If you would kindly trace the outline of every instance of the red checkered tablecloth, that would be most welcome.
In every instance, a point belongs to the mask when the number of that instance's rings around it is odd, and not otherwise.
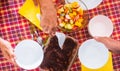
[[[30,28],[31,23],[25,18],[19,14],[18,15],[18,11],[25,1],[26,0],[0,0],[0,37],[1,37],[7,40],[12,43],[13,48],[15,47],[18,42],[24,39],[32,39],[31,35]],[[90,19],[95,16],[100,14],[108,16],[112,21],[114,25],[114,31],[111,37],[114,39],[119,40],[120,40],[120,0],[103,0],[103,2],[97,7],[91,10],[89,10],[89,17]],[[73,37],[81,44],[84,41],[90,38],[91,38],[89,34],[88,33],[87,27],[79,31],[75,32],[68,32],[70,33],[65,32],[65,34]],[[0,50],[0,71],[24,71],[23,69],[16,67],[12,64],[7,61],[2,55],[2,53]],[[113,61],[114,71],[120,71],[120,55],[118,54],[113,54]],[[71,71],[79,71],[81,70],[80,63],[79,59],[77,58],[71,68]],[[43,39],[48,35],[44,33],[38,29],[36,29],[39,33],[39,34]],[[39,70],[41,69],[37,68],[33,70],[28,70],[31,71],[41,71]],[[60,1],[55,1],[58,2]]]

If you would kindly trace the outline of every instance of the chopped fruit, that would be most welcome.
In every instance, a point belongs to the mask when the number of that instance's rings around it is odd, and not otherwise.
[[[79,27],[75,26],[74,25],[73,30],[77,30],[77,28]]]
[[[70,20],[70,24],[74,24],[74,21],[72,20]]]
[[[63,6],[59,8],[57,13],[58,17],[58,20],[59,26],[65,29],[70,30],[75,30],[79,28],[82,28],[84,24],[82,24],[83,18],[83,10],[78,3],[79,2],[74,2],[72,3],[63,5]]]
[[[76,16],[78,14],[74,11],[73,10],[73,15]]]
[[[79,6],[78,2],[75,2],[71,3],[72,8],[78,8]]]
[[[73,25],[67,24],[65,26],[66,29],[72,29],[73,27]]]
[[[73,13],[69,13],[69,15],[71,18],[72,20],[74,17]]]
[[[59,14],[63,12],[64,12],[64,10],[62,6],[58,11]]]
[[[82,23],[80,22],[84,19],[80,19],[76,21],[75,24],[76,26],[81,27],[82,27]]]
[[[68,8],[72,6],[70,4],[66,4],[65,3],[64,8]]]
[[[81,15],[83,15],[83,9],[79,7],[78,9],[77,7],[77,12]]]
[[[65,16],[67,19],[71,19],[69,15],[68,14]]]
[[[63,27],[65,26],[65,22],[63,22],[59,24],[62,28]]]

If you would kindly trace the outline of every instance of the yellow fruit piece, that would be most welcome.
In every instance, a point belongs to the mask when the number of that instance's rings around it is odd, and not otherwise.
[[[79,15],[83,15],[83,10],[80,6],[78,9],[77,7],[77,11]]]
[[[66,23],[64,22],[60,23],[60,25],[59,23],[60,27],[64,27]]]
[[[74,26],[70,24],[66,24],[65,27],[67,29],[72,29],[73,27]]]
[[[71,4],[65,4],[64,7],[64,9],[72,7],[71,6]]]
[[[63,7],[59,9],[58,10],[57,12],[59,13],[59,14],[63,12],[64,12],[64,8]]]
[[[69,13],[69,16],[73,19],[74,18],[74,14],[73,13]]]
[[[82,22],[83,20],[83,18],[78,19],[79,22]]]
[[[78,14],[74,11],[73,14],[75,16]]]
[[[66,19],[62,16],[60,16],[60,19],[62,20]]]
[[[72,20],[70,20],[70,24],[73,24],[75,22]]]
[[[75,22],[75,24],[76,26],[81,27],[83,25],[81,23],[77,22]]]
[[[71,4],[72,8],[76,8],[80,6],[79,5],[78,2],[74,2],[72,3]]]
[[[75,23],[76,26],[81,27],[82,27],[82,23],[83,19],[78,19]]]

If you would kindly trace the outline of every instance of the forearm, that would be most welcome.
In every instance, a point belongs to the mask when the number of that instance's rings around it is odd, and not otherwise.
[[[49,10],[54,10],[55,12],[55,7],[53,1],[51,0],[38,0],[40,5],[41,13],[47,12]]]
[[[41,20],[40,25],[43,29],[41,30],[46,33],[52,33],[54,28],[57,26],[57,11],[55,7],[54,2],[51,0],[38,0],[40,6],[41,16]]]
[[[116,53],[120,53],[120,41],[119,40],[109,39],[106,41],[104,41],[106,44],[109,50],[110,49],[112,52]]]
[[[120,53],[120,41],[119,40],[115,40],[114,43],[114,45],[117,51]]]

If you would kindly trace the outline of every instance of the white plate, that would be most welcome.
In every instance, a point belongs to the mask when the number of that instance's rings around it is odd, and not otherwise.
[[[32,40],[27,39],[25,40],[24,40],[19,43],[18,44],[15,48],[15,53],[14,51],[16,58],[16,62],[18,65],[19,66],[24,69],[27,69],[28,70],[37,68],[41,63],[43,59],[43,51],[41,46],[36,42]]]
[[[88,68],[95,69],[99,68],[105,65],[108,60],[109,54],[108,49],[103,45],[105,44],[100,43],[93,39],[90,39],[86,41],[80,46],[78,54],[78,56],[82,64]]]
[[[94,8],[97,7],[102,2],[102,0],[65,0],[66,3],[70,2],[69,3],[75,2],[74,1],[78,2],[84,10],[89,10]],[[86,5],[86,7],[84,5]],[[67,1],[69,1],[67,2]],[[83,5],[83,4],[85,4]],[[87,7],[87,8],[86,8]]]
[[[103,37],[107,36],[107,37],[111,36],[111,35],[113,31],[113,24],[111,20],[106,16],[102,15],[98,15],[94,17],[90,20],[90,21],[88,25],[88,30],[90,34],[90,35],[94,37],[95,36],[99,36]]]

